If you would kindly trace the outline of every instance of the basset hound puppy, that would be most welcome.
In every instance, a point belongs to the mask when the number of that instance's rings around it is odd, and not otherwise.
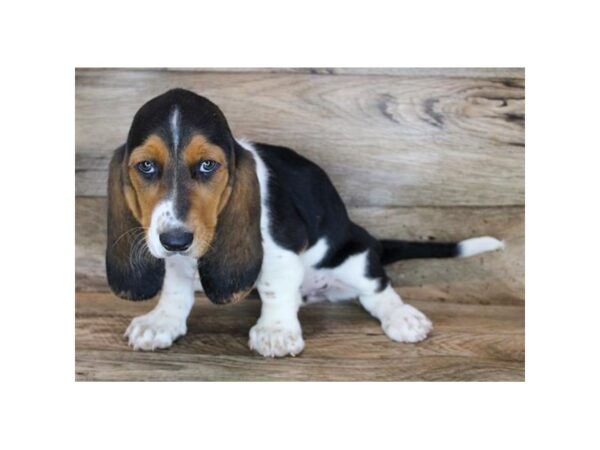
[[[195,288],[200,287],[213,303],[224,304],[240,301],[256,286],[262,302],[261,317],[250,330],[249,347],[265,357],[276,357],[299,354],[305,347],[297,311],[302,304],[320,300],[338,301],[357,297],[366,310],[380,321],[384,332],[390,339],[401,342],[419,342],[433,329],[430,320],[418,310],[403,302],[388,280],[383,266],[402,259],[415,258],[468,256],[501,248],[503,243],[492,237],[479,237],[455,243],[425,243],[376,239],[349,218],[342,200],[327,175],[319,166],[288,148],[247,142],[235,139],[221,110],[209,100],[187,90],[174,89],[147,102],[135,115],[125,144],[115,151],[110,166],[106,266],[108,282],[116,295],[131,300],[149,299],[161,291],[158,305],[148,313],[132,320],[125,334],[134,349],[149,350],[170,347],[174,340],[186,333],[186,320],[193,305]]]

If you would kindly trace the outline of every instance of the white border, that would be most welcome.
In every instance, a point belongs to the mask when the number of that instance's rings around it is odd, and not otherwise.
[[[2,120],[3,126],[3,233],[4,277],[2,328],[4,358],[2,373],[4,428],[0,441],[19,445],[103,448],[163,448],[183,445],[276,448],[360,448],[535,448],[551,445],[585,448],[595,441],[595,414],[588,409],[598,401],[597,339],[598,294],[595,288],[598,269],[598,121],[597,16],[584,1],[564,4],[507,1],[486,6],[473,1],[403,3],[375,1],[366,3],[306,1],[293,5],[280,2],[146,2],[142,5],[106,0],[100,3],[37,2],[4,7]],[[74,239],[73,70],[74,66],[291,66],[527,66],[527,383],[207,384],[74,383],[73,310]]]

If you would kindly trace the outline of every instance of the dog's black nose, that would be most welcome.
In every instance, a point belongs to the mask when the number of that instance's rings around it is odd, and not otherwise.
[[[191,244],[193,240],[193,233],[188,232],[182,229],[175,229],[170,231],[159,234],[159,239],[164,248],[169,251],[184,251],[188,249]]]

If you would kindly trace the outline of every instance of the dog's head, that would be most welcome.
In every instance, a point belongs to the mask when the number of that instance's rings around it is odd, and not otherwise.
[[[197,258],[202,283],[207,296],[215,303],[225,303],[243,298],[251,290],[262,264],[262,249],[260,233],[260,204],[258,184],[253,157],[235,141],[224,116],[218,107],[207,99],[185,90],[175,89],[151,100],[135,114],[125,145],[116,150],[110,165],[109,184],[108,235],[106,259],[108,281],[115,294],[130,299],[145,299],[154,296],[161,287],[165,272],[164,259],[177,253]]]

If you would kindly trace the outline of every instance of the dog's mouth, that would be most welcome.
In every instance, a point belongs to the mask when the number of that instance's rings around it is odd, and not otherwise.
[[[171,251],[165,250],[165,258],[167,258],[173,256],[188,256],[192,257],[195,256],[193,251],[192,250],[178,251]]]

